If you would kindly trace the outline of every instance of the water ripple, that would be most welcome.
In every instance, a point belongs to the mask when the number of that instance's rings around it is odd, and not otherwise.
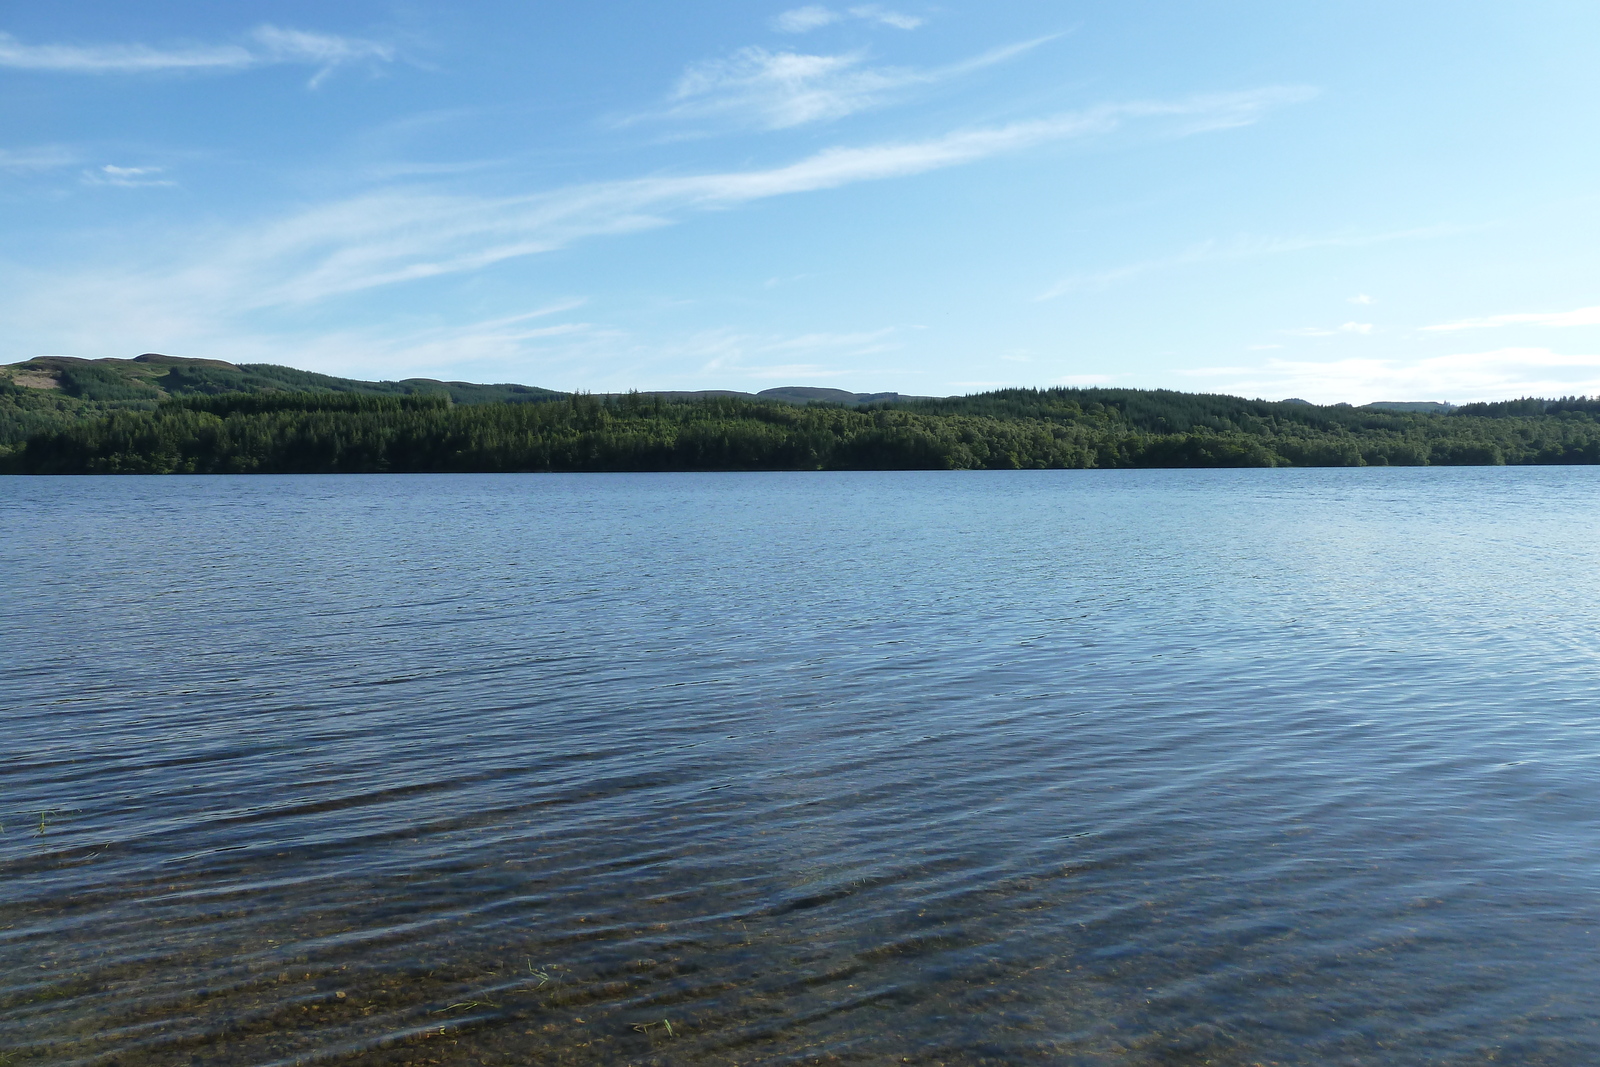
[[[1600,1060],[1591,993],[1597,973],[1600,710],[1597,706],[1600,471],[1567,469],[0,480],[0,715],[0,1025],[16,1065],[608,1063],[1567,1064]]]

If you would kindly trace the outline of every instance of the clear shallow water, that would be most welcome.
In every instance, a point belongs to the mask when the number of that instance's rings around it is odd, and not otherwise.
[[[814,1062],[1150,1064],[1569,1064],[1600,1061],[1600,567],[1600,469],[1494,469],[0,480],[0,1042],[15,1064],[732,1064]]]

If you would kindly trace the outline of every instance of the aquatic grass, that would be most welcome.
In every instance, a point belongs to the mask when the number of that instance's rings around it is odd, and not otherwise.
[[[482,1007],[498,1008],[501,1006],[490,1001],[471,1000],[450,1004],[443,1008],[434,1010],[429,1014],[441,1014],[458,1009],[472,1009]]]
[[[76,808],[69,808],[54,807],[37,810],[38,825],[33,836],[43,838],[47,833],[47,829],[50,819],[59,822],[61,816],[71,814],[81,810]],[[0,823],[0,832],[4,832],[5,826]]]
[[[542,988],[547,984],[552,981],[552,976],[545,970],[535,968],[530,957],[527,960],[527,968],[531,974],[539,979],[539,985],[535,987],[537,989]]]

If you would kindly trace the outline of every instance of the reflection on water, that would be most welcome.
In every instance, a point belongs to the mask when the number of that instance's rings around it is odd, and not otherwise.
[[[1305,471],[0,480],[0,1004],[7,1064],[721,1064],[822,1062],[1173,1064],[1595,1062],[1600,784],[1596,646],[1600,472],[1589,468]]]

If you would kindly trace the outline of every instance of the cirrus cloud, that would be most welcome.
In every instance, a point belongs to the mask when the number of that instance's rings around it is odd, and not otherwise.
[[[517,195],[481,196],[408,186],[390,187],[277,216],[225,225],[211,223],[181,235],[162,230],[160,241],[132,241],[121,259],[103,255],[92,267],[49,270],[31,262],[0,260],[0,311],[13,337],[47,339],[53,350],[116,351],[135,337],[148,350],[209,351],[222,358],[255,358],[273,346],[323,351],[313,324],[326,318],[316,306],[343,296],[477,271],[586,240],[678,224],[698,214],[730,210],[762,200],[932,173],[1055,142],[1089,139],[1136,127],[1153,136],[1183,136],[1245,124],[1307,95],[1301,89],[1264,88],[1247,92],[1108,104],[1026,121],[960,130],[932,138],[829,148],[779,166],[595,182]],[[125,166],[107,177],[163,179]],[[496,347],[519,343],[491,330]]]
[[[78,153],[63,146],[52,145],[23,149],[0,149],[0,171],[19,172],[34,172],[51,170],[79,162]]]
[[[388,61],[395,58],[392,46],[375,41],[262,25],[249,34],[249,43],[175,45],[163,48],[140,43],[78,44],[26,44],[7,33],[0,32],[0,68],[64,74],[101,75],[196,71],[234,71],[275,64],[300,64],[321,67],[311,84],[315,85],[341,64],[361,60]]]
[[[773,21],[774,28],[785,33],[803,33],[847,19],[858,19],[906,30],[915,29],[924,23],[922,18],[887,9],[879,5],[872,4],[852,7],[842,13],[821,5],[808,5],[781,13]]]
[[[693,64],[679,80],[665,108],[630,119],[684,120],[721,118],[737,124],[775,130],[837,119],[887,102],[915,88],[934,85],[1011,60],[1052,39],[1045,37],[995,48],[956,63],[925,69],[865,65],[864,53],[824,55],[783,51],[775,52],[755,46],[742,49],[725,58]]]
[[[169,187],[175,184],[171,179],[163,177],[164,168],[151,166],[137,167],[127,167],[107,164],[94,171],[85,172],[83,179],[86,185],[107,185],[125,188],[156,187]]]

